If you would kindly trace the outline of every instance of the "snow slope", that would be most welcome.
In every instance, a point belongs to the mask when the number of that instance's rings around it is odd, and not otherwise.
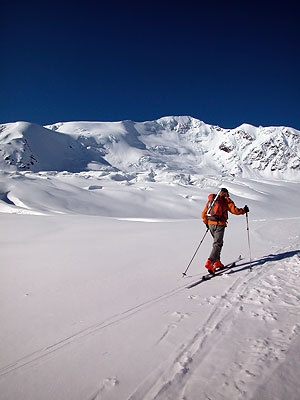
[[[265,178],[298,179],[300,168],[300,132],[292,128],[284,127],[256,127],[246,124],[231,130],[209,125],[191,117],[165,117],[158,120],[138,123],[131,121],[109,122],[75,122],[59,123],[44,127],[23,122],[0,125],[0,167],[4,170],[29,170],[35,172],[47,170],[77,172],[85,170],[100,170],[109,169],[120,170],[124,173],[139,174],[141,171],[151,173],[151,179],[160,180],[161,173],[175,172],[188,175],[213,175],[221,173],[225,176],[252,177],[254,173]]]
[[[104,160],[86,171],[75,165],[67,172],[59,169],[27,171],[3,169],[0,175],[1,262],[0,271],[0,340],[1,346],[0,369],[0,386],[1,400],[67,400],[166,400],[233,399],[298,400],[300,396],[298,369],[300,358],[300,309],[299,305],[300,245],[299,179],[295,173],[279,178],[258,176],[256,169],[248,169],[248,176],[233,176],[221,170],[205,175],[198,171],[187,174],[192,165],[170,156],[167,169],[157,167],[155,171],[116,163],[124,158],[115,150],[101,155]],[[224,263],[228,263],[241,254],[243,258],[233,270],[190,289],[185,288],[204,274],[203,266],[211,247],[211,238],[207,235],[188,271],[187,277],[182,276],[205,231],[200,215],[208,194],[226,186],[237,206],[249,205],[249,230],[252,260],[250,264],[246,217],[230,215],[222,255]],[[131,151],[145,151],[127,140],[128,159],[134,160]],[[168,137],[161,140],[160,146],[167,146]],[[208,171],[208,159],[204,159],[203,168]],[[64,134],[68,138],[78,142],[74,135]],[[48,163],[56,164],[48,152]],[[182,163],[185,170],[176,169]]]

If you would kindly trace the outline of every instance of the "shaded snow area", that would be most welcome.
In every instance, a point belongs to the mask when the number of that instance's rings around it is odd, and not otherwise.
[[[1,400],[155,400],[200,400],[205,399],[298,400],[300,396],[299,370],[300,354],[300,239],[300,181],[272,180],[199,176],[194,182],[167,180],[171,175],[163,175],[160,181],[151,180],[149,174],[141,174],[130,180],[125,173],[90,171],[76,173],[52,172],[16,172],[2,172],[0,176],[0,244],[1,248],[0,311],[1,329],[0,386]],[[208,195],[225,186],[238,207],[249,206],[249,234],[252,259],[250,264],[246,217],[230,215],[222,256],[223,263],[229,263],[242,254],[237,267],[187,290],[188,285],[200,279],[205,272],[204,263],[210,252],[212,239],[206,236],[185,277],[183,273],[192,257],[205,231],[200,216]]]

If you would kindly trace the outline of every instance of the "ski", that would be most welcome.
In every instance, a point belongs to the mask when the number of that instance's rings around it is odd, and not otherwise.
[[[242,259],[241,254],[236,260],[228,264],[223,267],[218,269],[214,274],[209,273],[205,275],[203,275],[201,279],[187,286],[188,289],[192,288],[198,285],[203,282],[211,279],[215,277],[223,274],[224,272],[229,270],[235,267],[237,262],[241,260]]]
[[[234,262],[230,264],[225,266],[224,267],[217,270],[214,274],[210,273],[207,274],[203,276],[202,277],[201,279],[195,282],[186,287],[189,289],[194,287],[205,281],[207,281],[217,276],[221,275],[226,271],[236,266],[236,262]]]

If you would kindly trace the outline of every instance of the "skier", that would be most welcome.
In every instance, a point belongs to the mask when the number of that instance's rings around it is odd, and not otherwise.
[[[226,188],[222,188],[217,199],[214,199],[215,195],[210,195],[208,200],[202,213],[202,219],[207,228],[210,232],[214,240],[212,249],[210,255],[205,264],[205,266],[210,273],[214,274],[216,269],[224,266],[220,260],[220,255],[223,244],[223,240],[225,229],[227,225],[228,215],[228,211],[236,215],[242,215],[249,212],[249,208],[246,204],[243,208],[237,208],[232,200],[230,199],[228,191]]]

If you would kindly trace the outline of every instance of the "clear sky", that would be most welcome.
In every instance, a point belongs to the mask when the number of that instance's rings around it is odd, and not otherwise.
[[[172,115],[189,115],[208,123],[227,128],[235,127],[244,122],[258,126],[281,125],[290,126],[300,130],[300,13],[298,4],[293,5],[286,1],[250,2],[169,0],[111,1],[92,0],[81,1],[19,1],[1,1],[0,10],[0,123],[24,120],[44,125],[61,121],[87,120],[92,121],[114,121],[123,120],[144,121]]]

